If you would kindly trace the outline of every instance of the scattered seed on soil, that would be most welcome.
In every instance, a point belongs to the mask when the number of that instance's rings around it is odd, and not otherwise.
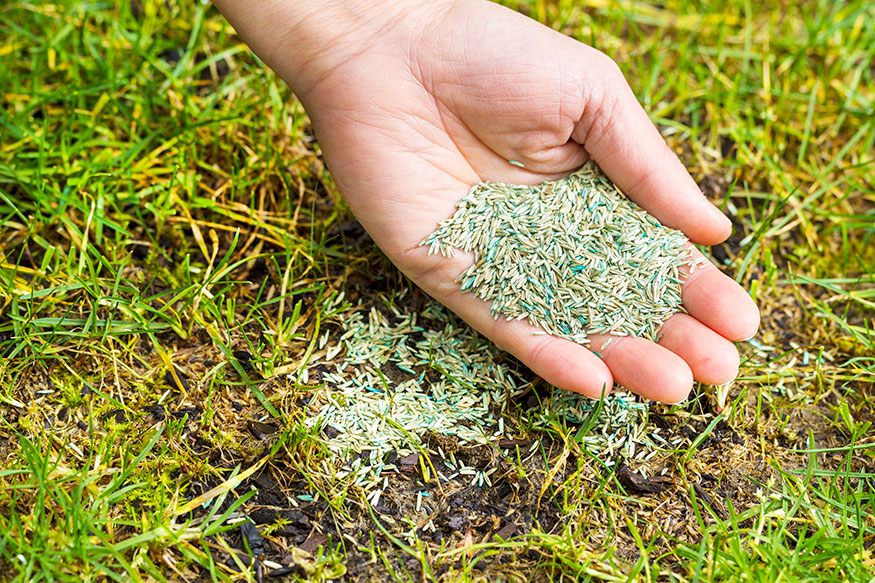
[[[338,356],[321,375],[323,385],[309,405],[308,426],[334,430],[322,434],[329,448],[348,462],[340,469],[339,477],[348,477],[357,485],[371,492],[385,486],[382,472],[398,471],[406,459],[418,459],[425,453],[437,455],[450,470],[437,476],[444,481],[460,474],[474,486],[483,487],[491,484],[490,472],[481,473],[462,464],[453,453],[429,449],[424,437],[427,433],[451,436],[461,444],[486,444],[514,434],[512,408],[515,398],[530,389],[530,385],[498,349],[454,317],[439,304],[432,302],[418,313],[402,312],[393,306],[385,308],[358,306],[336,315],[343,332],[327,341],[325,351]],[[598,415],[584,441],[586,449],[612,466],[616,459],[649,452],[660,446],[646,434],[647,406],[628,392],[614,391],[600,402],[558,389],[528,414],[534,427],[554,426],[557,416],[574,423],[588,423],[597,406]],[[536,441],[529,453],[537,451]]]
[[[457,250],[474,253],[474,262],[457,280],[463,290],[491,303],[492,316],[526,320],[551,334],[586,345],[589,334],[628,335],[655,339],[664,320],[681,310],[681,286],[685,271],[694,269],[697,262],[691,257],[688,240],[681,232],[664,226],[630,200],[590,161],[576,173],[557,181],[528,186],[499,183],[476,184],[459,203],[457,211],[419,245],[428,246],[430,254],[439,253],[451,258]]]

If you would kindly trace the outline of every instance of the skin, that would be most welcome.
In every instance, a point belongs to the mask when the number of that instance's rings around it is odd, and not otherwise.
[[[708,202],[640,106],[616,64],[604,54],[503,7],[484,0],[400,0],[381,2],[354,0],[216,0],[217,5],[254,51],[290,85],[308,112],[330,171],[353,212],[381,249],[414,282],[547,381],[559,387],[597,397],[616,382],[648,398],[668,402],[683,401],[696,381],[723,385],[737,376],[739,355],[732,341],[753,337],[760,323],[757,307],[741,287],[710,264],[693,272],[682,287],[686,314],[675,314],[663,326],[659,343],[637,338],[591,337],[590,350],[565,339],[531,334],[533,327],[522,321],[494,320],[485,301],[461,292],[454,280],[472,261],[461,253],[453,260],[431,255],[418,243],[455,211],[455,205],[473,185],[484,180],[532,184],[565,176],[592,157],[625,193],[664,224],[684,231],[693,243],[714,245],[730,235],[730,221]],[[519,160],[525,169],[508,163]]]

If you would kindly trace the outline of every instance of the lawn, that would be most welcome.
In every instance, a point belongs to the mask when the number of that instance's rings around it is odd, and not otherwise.
[[[735,223],[728,242],[702,251],[752,293],[764,317],[757,337],[741,344],[741,374],[731,386],[697,386],[688,402],[671,407],[620,394],[596,402],[572,398],[547,385],[433,303],[393,268],[348,211],[323,163],[306,114],[287,87],[255,58],[212,5],[142,1],[85,4],[63,0],[56,3],[11,2],[0,9],[0,581],[875,581],[875,100],[875,9],[869,1],[783,3],[765,8],[744,0],[694,2],[506,1],[509,6],[609,54],[618,62],[641,102],[703,190]],[[446,391],[466,413],[446,431],[409,416],[352,412],[353,396],[362,383],[370,385],[375,410],[410,387]]]

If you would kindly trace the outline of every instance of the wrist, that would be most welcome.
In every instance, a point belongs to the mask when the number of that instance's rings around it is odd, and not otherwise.
[[[441,7],[448,5],[451,0],[436,0],[425,2],[417,0],[386,0],[378,2],[359,0],[213,0],[216,5],[254,52],[286,81],[299,97],[332,75],[334,71],[365,50],[384,48],[395,54],[408,50],[410,45],[404,40],[412,38],[411,27],[424,26],[439,15]]]

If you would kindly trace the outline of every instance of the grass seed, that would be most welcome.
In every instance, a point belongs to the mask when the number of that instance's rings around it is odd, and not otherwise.
[[[474,186],[458,204],[457,211],[419,245],[428,246],[430,254],[439,253],[451,258],[457,250],[474,253],[474,263],[457,278],[463,292],[469,292],[491,303],[492,315],[525,320],[549,333],[586,345],[591,334],[607,334],[655,339],[664,320],[682,310],[681,286],[686,269],[695,268],[687,238],[678,230],[667,228],[629,199],[591,161],[565,179],[529,186],[485,182]]]

